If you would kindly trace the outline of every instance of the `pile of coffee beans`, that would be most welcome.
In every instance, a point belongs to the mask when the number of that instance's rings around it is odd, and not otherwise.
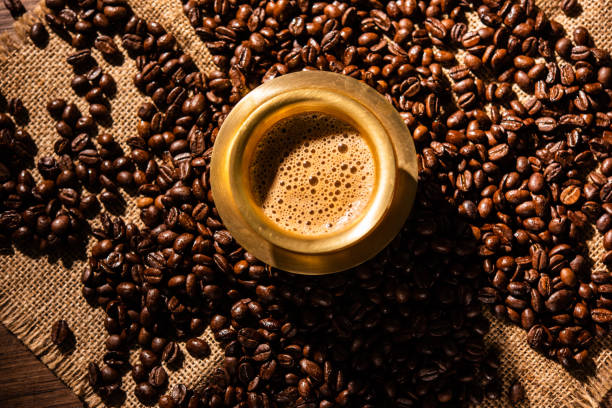
[[[608,180],[612,160],[608,158],[612,139],[612,70],[609,52],[594,47],[586,28],[578,27],[569,39],[560,24],[551,20],[530,1],[419,2],[412,0],[388,2],[313,3],[305,1],[234,2],[222,1],[185,2],[185,13],[214,56],[216,64],[228,73],[233,86],[230,95],[239,95],[248,87],[288,72],[305,69],[319,69],[337,72],[363,80],[387,97],[400,112],[415,141],[419,155],[421,194],[440,196],[470,227],[488,284],[479,290],[478,299],[492,307],[498,317],[506,317],[528,330],[528,343],[568,367],[585,362],[593,336],[606,334],[612,321],[611,277],[608,270],[591,270],[585,258],[584,238],[593,222],[605,237],[603,263],[612,263],[610,221],[612,179]],[[481,28],[467,26],[467,11],[476,11]],[[430,226],[432,236],[439,236],[435,228]],[[527,95],[519,99],[518,90]]]
[[[38,162],[38,170],[46,178],[37,184],[29,169],[32,165],[38,148],[28,132],[16,124],[27,122],[28,114],[20,99],[12,98],[7,103],[8,112],[0,114],[0,253],[11,254],[13,250],[12,245],[16,244],[27,250],[34,248],[43,251],[57,248],[67,243],[76,247],[82,247],[82,237],[87,231],[87,224],[81,210],[87,209],[88,203],[95,201],[95,195],[79,208],[80,202],[78,195],[67,183],[56,185],[55,178],[60,176],[62,166],[68,163],[42,159]]]
[[[143,228],[103,213],[100,227],[91,230],[98,239],[82,278],[86,300],[106,309],[107,351],[101,365],[92,362],[88,368],[90,384],[102,398],[113,399],[119,394],[122,373],[129,368],[137,384],[136,396],[145,403],[159,399],[160,406],[214,406],[244,404],[251,406],[409,406],[421,403],[466,404],[499,395],[495,357],[487,352],[483,339],[489,324],[482,316],[476,290],[483,285],[471,229],[433,188],[423,193],[410,223],[392,245],[371,262],[352,271],[320,279],[295,276],[268,268],[238,246],[219,218],[210,195],[208,173],[211,148],[220,125],[234,103],[256,82],[249,85],[240,69],[214,71],[207,76],[197,71],[190,58],[176,47],[174,38],[158,25],[140,20],[116,1],[93,5],[70,5],[75,13],[93,18],[108,11],[123,16],[120,32],[123,46],[134,59],[139,70],[133,83],[152,99],[138,110],[137,135],[128,139]],[[215,370],[206,389],[194,392],[179,384],[164,396],[166,369],[177,369],[183,357],[176,341],[186,341],[187,351],[196,358],[207,358],[210,346],[198,337],[208,325],[225,352],[223,364]],[[130,367],[127,350],[136,343],[140,346],[139,363]],[[54,3],[47,22],[66,12]],[[81,51],[71,61],[91,56]],[[89,31],[89,43],[95,43],[94,31]]]
[[[353,0],[348,2],[190,0],[183,3],[186,16],[213,55],[218,71],[202,74],[161,25],[135,17],[123,0],[47,0],[47,24],[78,49],[67,61],[76,69],[72,88],[91,103],[86,122],[92,126],[110,116],[100,73],[92,74],[91,46],[112,60],[121,52],[113,40],[117,35],[138,69],[133,82],[150,100],[139,108],[136,134],[128,138],[128,156],[115,149],[112,135],[100,134],[95,145],[87,130],[76,128],[81,117],[66,101],[51,101],[49,112],[57,118],[61,160],[45,157],[37,163],[52,198],[61,172],[72,167],[76,185],[115,193],[118,185],[136,192],[142,227],[103,213],[93,233],[97,239],[82,277],[84,298],[106,310],[107,350],[102,363],[88,366],[90,385],[106,400],[119,396],[122,376],[128,369],[137,384],[136,395],[142,402],[158,402],[161,407],[237,406],[254,407],[362,407],[461,406],[500,396],[496,359],[482,341],[489,328],[480,306],[488,303],[495,314],[525,328],[528,344],[569,368],[587,362],[589,343],[609,331],[612,320],[612,278],[608,270],[590,266],[584,241],[595,228],[604,235],[604,265],[612,264],[612,126],[612,71],[609,53],[594,47],[587,31],[581,27],[568,34],[529,0],[416,1]],[[352,270],[321,278],[291,275],[261,264],[235,242],[220,220],[209,190],[208,168],[215,137],[232,106],[252,88],[279,75],[306,69],[338,72],[362,80],[383,94],[397,108],[416,142],[419,164],[419,189],[412,214],[398,237],[374,259]],[[191,356],[206,359],[211,348],[199,335],[209,326],[225,355],[201,391],[167,383],[167,370],[179,369],[183,357],[177,342],[184,341]],[[129,365],[129,348],[140,345],[139,363]],[[522,400],[524,392],[519,384],[510,390],[511,400]],[[62,200],[70,226],[75,208]],[[470,11],[478,16],[480,27],[467,24]],[[116,202],[100,198],[112,210]]]

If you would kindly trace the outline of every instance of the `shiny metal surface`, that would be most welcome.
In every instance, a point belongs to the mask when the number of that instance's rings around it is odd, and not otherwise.
[[[245,96],[232,110],[224,122],[216,139],[212,159],[210,178],[213,197],[221,218],[236,240],[248,251],[263,261],[280,269],[302,274],[325,274],[347,269],[361,263],[375,255],[397,234],[411,209],[417,185],[417,168],[415,148],[409,132],[398,113],[378,92],[363,83],[343,75],[326,72],[304,71],[279,77],[258,87]],[[321,112],[334,116],[356,128],[368,143],[375,161],[376,183],[370,201],[359,218],[339,231],[308,237],[282,229],[271,221],[256,204],[252,196],[248,173],[252,155],[256,145],[267,129],[283,118],[306,112]]]

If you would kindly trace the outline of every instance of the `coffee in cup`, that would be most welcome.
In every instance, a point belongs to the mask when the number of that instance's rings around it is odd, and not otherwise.
[[[305,112],[282,119],[266,130],[255,148],[249,167],[249,181],[254,200],[268,218],[282,229],[308,236],[314,236],[334,232],[345,228],[354,223],[364,211],[374,190],[375,176],[375,164],[373,155],[368,143],[353,126],[333,116],[320,112]]]

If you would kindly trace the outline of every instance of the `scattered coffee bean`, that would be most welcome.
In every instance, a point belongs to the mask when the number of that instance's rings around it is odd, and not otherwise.
[[[579,5],[578,0],[560,0],[560,7],[561,9],[566,15],[571,16],[575,14],[575,13],[578,9]]]
[[[51,339],[54,344],[61,347],[66,345],[70,342],[73,335],[71,330],[68,325],[68,323],[64,320],[58,320],[53,324],[51,332]]]
[[[157,393],[155,389],[152,385],[147,382],[143,382],[136,385],[135,391],[134,392],[137,398],[142,402],[146,404],[154,402],[157,395]]]
[[[25,14],[26,10],[23,4],[20,0],[3,0],[6,8],[14,19],[16,19]]]
[[[525,391],[521,383],[517,381],[513,383],[510,385],[509,396],[510,401],[514,404],[518,403],[524,400],[525,398]]]
[[[197,358],[204,358],[210,356],[210,348],[208,344],[202,339],[198,338],[191,338],[186,343],[186,348],[189,353],[193,356]]]
[[[35,22],[30,28],[29,32],[29,36],[33,43],[39,47],[41,47],[45,45],[48,39],[48,33],[44,25],[40,22]]]
[[[165,385],[168,379],[167,374],[165,370],[162,366],[156,366],[151,369],[149,376],[149,383],[154,387],[159,388]]]

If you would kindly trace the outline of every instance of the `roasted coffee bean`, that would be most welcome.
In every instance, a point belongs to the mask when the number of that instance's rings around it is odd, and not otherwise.
[[[132,377],[136,383],[143,382],[148,380],[148,372],[146,368],[141,364],[136,364],[132,366],[132,368],[131,373]]]
[[[189,353],[193,356],[197,358],[204,358],[210,356],[210,348],[206,341],[202,339],[198,338],[191,338],[186,343],[186,348]]]
[[[73,336],[72,332],[68,325],[68,323],[64,320],[57,320],[53,325],[51,331],[51,339],[54,344],[61,347],[65,347],[70,343]]]
[[[181,360],[182,356],[182,352],[181,352],[179,347],[176,343],[171,341],[165,346],[162,355],[162,360],[168,364],[173,365],[177,364]]]
[[[567,187],[561,192],[560,197],[561,202],[566,205],[570,206],[578,202],[580,198],[581,194],[580,188],[576,185],[572,185]]]
[[[160,408],[174,408],[176,407],[176,403],[174,401],[171,397],[166,395],[161,395],[158,400],[158,404]]]
[[[106,96],[111,97],[115,95],[116,91],[116,83],[114,79],[111,75],[107,73],[102,73],[97,84]]]
[[[44,47],[48,40],[48,33],[44,25],[40,22],[36,22],[30,27],[29,32],[29,36],[33,43],[39,47]]]
[[[104,35],[98,35],[94,42],[94,47],[101,52],[104,56],[108,57],[112,57],[120,53],[120,52],[113,39],[114,38]]]
[[[67,58],[67,62],[71,65],[76,68],[83,68],[92,61],[91,52],[89,49],[85,49],[72,54]]]
[[[323,374],[321,368],[314,362],[306,359],[302,359],[299,363],[301,369],[303,373],[307,375],[309,378],[318,383],[322,380]]]
[[[4,1],[4,5],[14,19],[16,19],[25,14],[26,10],[23,4],[20,0],[2,0]]]
[[[144,403],[152,403],[156,399],[157,395],[156,391],[152,385],[147,382],[143,382],[136,385],[134,393],[139,400]]]
[[[578,0],[561,0],[560,5],[562,11],[567,15],[573,15],[577,10],[579,6]]]
[[[57,119],[61,118],[63,112],[66,106],[66,101],[61,99],[52,99],[54,100],[50,100],[47,104],[47,109],[49,113],[53,118]]]
[[[546,308],[552,312],[559,312],[565,310],[569,306],[572,301],[573,294],[570,290],[562,289],[551,294],[548,300],[545,302]]]
[[[521,383],[517,381],[513,383],[512,383],[509,390],[508,396],[511,402],[515,404],[519,403],[525,399],[525,391]]]
[[[159,361],[158,357],[155,353],[150,350],[144,350],[140,351],[140,361],[145,368],[149,368],[149,369],[156,365]],[[141,321],[143,317],[141,312],[141,314]]]
[[[555,130],[557,126],[557,122],[554,118],[546,117],[542,117],[544,118],[540,118],[536,119],[536,124],[539,130],[543,132],[551,132]]]
[[[92,388],[97,389],[101,382],[101,375],[100,370],[97,364],[93,362],[88,363],[87,371],[88,383]]]
[[[119,380],[120,376],[119,372],[114,368],[108,365],[104,364],[100,369],[100,377],[103,383],[107,385],[114,384]]]
[[[101,121],[106,120],[109,116],[109,111],[107,107],[103,104],[98,103],[94,103],[90,105],[89,109],[89,113],[90,113],[92,117],[99,121]]]
[[[166,384],[168,379],[167,374],[165,370],[162,366],[156,366],[151,369],[148,380],[150,384],[154,387],[158,388],[162,387]]]
[[[88,80],[84,75],[77,75],[72,78],[70,86],[78,95],[83,95],[90,89],[91,85]]]

